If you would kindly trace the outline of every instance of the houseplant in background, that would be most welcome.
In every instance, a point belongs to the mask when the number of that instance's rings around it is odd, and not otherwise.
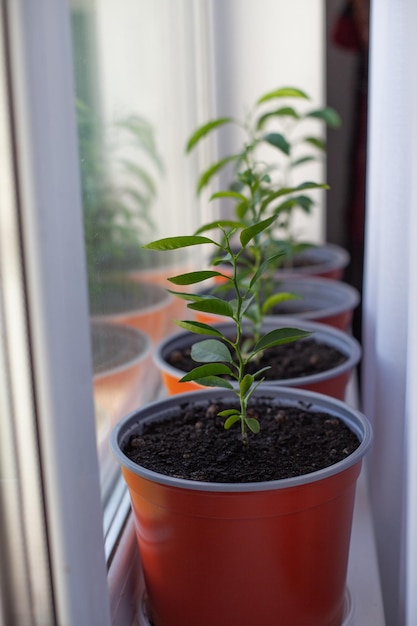
[[[128,152],[124,157],[114,149],[106,145],[107,139],[105,129],[96,116],[83,102],[77,100],[77,113],[79,137],[84,220],[90,300],[90,313],[94,321],[103,321],[133,326],[147,333],[155,342],[164,336],[168,323],[172,298],[158,285],[139,282],[130,278],[127,269],[150,266],[149,251],[141,250],[140,246],[154,229],[151,213],[152,205],[157,193],[156,176],[162,174],[162,164],[156,149],[152,126],[143,118],[136,115],[128,116],[117,124],[118,133],[123,133],[123,143]]]
[[[258,221],[272,214],[278,216],[273,227],[264,233],[264,245],[267,249],[267,256],[278,249],[286,252],[280,264],[281,269],[339,279],[350,258],[344,250],[332,245],[318,246],[299,240],[294,230],[294,215],[298,209],[309,215],[315,203],[310,191],[327,186],[309,182],[293,185],[293,174],[305,165],[318,159],[325,151],[325,142],[323,136],[309,133],[309,124],[317,122],[336,129],[340,124],[340,119],[335,110],[329,107],[313,108],[309,105],[310,97],[303,91],[294,87],[282,87],[266,93],[259,97],[252,109],[244,120],[227,117],[215,119],[196,129],[187,144],[187,152],[193,150],[200,141],[212,132],[229,125],[239,128],[243,133],[242,148],[233,154],[224,156],[201,174],[197,186],[198,193],[205,188],[217,175],[232,164],[230,189],[213,196],[223,200],[228,198],[235,201],[235,216],[247,223]]]
[[[271,224],[272,217],[250,226],[234,221],[220,221],[191,236],[164,239],[150,244],[149,248],[165,250],[201,245],[227,246],[233,271],[231,277],[214,270],[201,270],[173,277],[174,284],[196,284],[217,276],[232,283],[236,297],[229,303],[215,296],[189,295],[189,309],[225,314],[235,327],[233,338],[214,327],[192,320],[180,322],[180,326],[206,338],[192,353],[198,364],[185,378],[216,389],[183,394],[149,405],[125,418],[112,431],[112,446],[129,487],[148,596],[149,622],[156,626],[193,624],[227,626],[231,624],[274,626],[278,621],[287,626],[340,626],[344,618],[345,584],[355,484],[371,435],[367,419],[341,402],[319,394],[297,390],[259,386],[266,372],[259,362],[251,374],[247,366],[271,346],[303,338],[307,333],[295,328],[279,328],[252,338],[244,334],[244,315],[253,302],[265,268],[272,259],[263,259],[249,280],[240,273],[238,260],[257,236]],[[221,230],[225,244],[202,234],[215,226]],[[326,451],[321,460],[310,458],[309,451]],[[238,235],[239,250],[231,249],[231,238]],[[302,442],[304,451],[299,450],[296,442]],[[168,446],[172,433],[174,445]]]
[[[217,260],[222,268],[225,258],[232,269],[232,275],[215,270],[209,270],[196,274],[196,283],[217,279],[223,280],[214,290],[202,291],[193,294],[173,292],[177,296],[189,301],[188,307],[197,317],[197,322],[203,323],[222,316],[232,321],[236,304],[236,290],[246,294],[247,300],[242,314],[246,321],[245,332],[255,344],[261,333],[288,325],[298,325],[302,330],[315,332],[315,337],[299,341],[292,345],[275,346],[263,351],[258,357],[269,370],[264,373],[267,382],[321,392],[343,400],[352,371],[360,360],[361,350],[357,341],[343,332],[318,324],[308,323],[301,319],[268,316],[275,306],[298,302],[290,292],[276,291],[275,276],[268,273],[268,267],[276,262],[276,254],[264,260],[262,233],[270,228],[277,216],[273,216],[249,226],[237,221],[214,222],[203,227],[198,233],[211,229],[218,229]],[[191,323],[179,323],[185,331],[166,337],[157,344],[154,356],[168,393],[173,394],[198,388],[199,381],[183,375],[193,368],[193,350],[198,349],[201,338],[195,338],[196,326]],[[169,279],[176,285],[190,284],[193,273]],[[233,323],[215,327],[224,335],[233,336],[234,330]],[[239,232],[241,247],[235,251],[235,240]],[[168,245],[163,243],[150,244],[152,248]],[[171,247],[176,245],[175,239],[170,242]],[[248,240],[246,233],[254,233]]]

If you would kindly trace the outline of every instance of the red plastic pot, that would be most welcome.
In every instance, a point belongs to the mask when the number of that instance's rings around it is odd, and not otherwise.
[[[214,390],[185,394],[152,404],[128,416],[113,430],[111,444],[129,488],[153,626],[232,626],[252,626],[257,623],[266,626],[341,626],[343,620],[346,577],[356,481],[360,471],[362,458],[370,445],[371,430],[366,418],[343,403],[322,395],[287,388],[267,387],[255,395],[272,397],[275,404],[304,406],[340,417],[359,436],[360,446],[352,455],[328,468],[299,477],[262,483],[207,483],[183,480],[155,473],[131,462],[122,452],[123,443],[133,434],[139,434],[143,421],[164,419],[177,404],[192,401],[204,403],[221,395],[223,401],[233,397],[229,392]]]
[[[305,250],[297,255],[299,261],[305,260],[312,262],[304,265],[299,265],[294,268],[279,270],[276,274],[281,275],[289,274],[294,275],[314,276],[333,279],[334,280],[342,280],[345,269],[350,261],[350,254],[343,248],[334,244],[327,244],[314,246]]]
[[[117,297],[117,290],[114,299],[114,308],[110,307],[98,311],[92,310],[91,319],[95,322],[106,322],[133,327],[145,333],[155,344],[168,334],[169,325],[171,321],[171,308],[173,301],[173,297],[157,284],[145,283],[140,283],[124,279],[120,281],[129,298],[129,305],[121,310]],[[114,283],[117,289],[118,281],[109,282],[109,293]]]
[[[361,349],[359,343],[351,336],[337,329],[321,324],[306,321],[292,317],[282,317],[273,320],[265,320],[262,331],[268,332],[276,328],[285,327],[293,327],[308,331],[313,333],[313,338],[337,349],[346,356],[346,362],[322,373],[283,380],[267,380],[264,384],[299,388],[325,394],[341,400],[345,399],[347,385],[349,381],[353,370],[359,362],[361,357]],[[155,362],[161,373],[162,380],[168,394],[172,395],[203,388],[195,382],[179,382],[185,372],[169,364],[167,358],[172,352],[183,347],[188,348],[196,342],[208,338],[186,331],[175,334],[161,341],[155,348],[154,357]],[[234,324],[221,324],[217,327],[225,334],[229,328],[230,333],[234,332]]]
[[[346,332],[350,330],[353,312],[360,301],[360,294],[355,288],[345,283],[327,278],[296,276],[285,276],[276,281],[275,293],[288,292],[297,295],[300,299],[290,300],[281,304],[282,314],[275,314],[267,315],[265,319],[269,321],[279,320],[282,315],[286,316],[290,315],[305,320],[326,324]],[[196,312],[195,316],[197,321],[210,324],[221,323],[224,318],[214,314]]]
[[[334,244],[324,244],[322,245],[315,245],[298,254],[296,257],[299,261],[306,263],[297,263],[297,267],[279,269],[276,273],[278,277],[285,276],[313,276],[338,280],[342,280],[344,272],[350,261],[350,254],[343,248]],[[230,274],[230,266],[222,265],[215,268],[226,274]],[[223,282],[224,278],[216,278],[214,282]]]

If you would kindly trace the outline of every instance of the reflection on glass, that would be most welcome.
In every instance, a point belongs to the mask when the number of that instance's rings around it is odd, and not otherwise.
[[[96,411],[96,425],[104,505],[108,503],[119,472],[109,452],[108,439],[112,426],[124,415],[140,405],[153,399],[159,388],[159,375],[152,361],[152,346],[175,328],[172,319],[182,317],[184,305],[176,301],[166,292],[167,278],[177,272],[173,265],[189,266],[187,257],[167,256],[143,250],[141,245],[160,236],[171,236],[188,228],[191,233],[200,223],[195,187],[196,173],[201,165],[184,155],[185,140],[196,125],[198,92],[195,63],[189,62],[196,57],[195,6],[190,10],[186,0],[126,1],[122,10],[117,0],[98,2],[90,0],[72,0],[72,19],[76,96],[74,104],[77,114],[87,267],[90,300],[91,332],[94,372],[93,388]]]

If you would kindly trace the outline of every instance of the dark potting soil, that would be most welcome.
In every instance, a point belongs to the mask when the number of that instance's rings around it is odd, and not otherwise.
[[[226,408],[219,397],[218,401],[208,401],[205,405],[195,406],[188,402],[178,407],[178,412],[167,420],[144,425],[143,433],[131,437],[123,452],[133,461],[156,472],[184,479],[218,483],[268,481],[307,474],[334,464],[350,455],[360,445],[357,436],[338,418],[326,413],[310,411],[306,408],[272,406],[267,399],[256,399],[250,408],[250,416],[260,421],[261,428],[258,434],[248,433],[248,444],[243,444],[238,423],[226,431],[223,426],[224,419],[217,414]]]
[[[271,367],[264,374],[265,380],[282,380],[320,373],[334,368],[347,360],[346,356],[331,346],[319,342],[313,339],[305,339],[269,348],[264,351],[258,363],[249,362],[247,372],[252,373],[264,367]],[[191,357],[191,346],[180,350],[176,350],[166,357],[167,362],[174,367],[186,372],[190,371],[198,365]]]

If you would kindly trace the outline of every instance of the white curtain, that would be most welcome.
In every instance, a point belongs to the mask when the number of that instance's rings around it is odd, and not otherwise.
[[[417,463],[413,457],[417,452],[417,151],[417,72],[416,61],[417,3],[413,0],[376,0],[371,7],[368,183],[365,260],[363,405],[374,426],[374,445],[370,459],[370,486],[387,626],[417,625]]]

